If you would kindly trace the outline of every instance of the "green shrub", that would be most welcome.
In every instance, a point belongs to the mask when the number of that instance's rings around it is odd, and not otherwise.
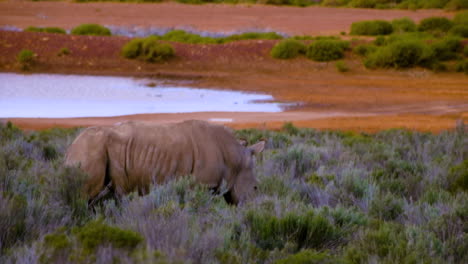
[[[374,0],[352,0],[349,5],[353,7],[360,8],[375,8],[376,6],[376,1]]]
[[[373,53],[369,55],[365,61],[365,66],[369,68],[383,67],[384,68],[406,68],[419,65],[423,66],[432,64],[435,60],[432,50],[424,43],[420,41],[408,40],[410,41],[398,41],[378,49]]]
[[[325,246],[326,243],[335,240],[337,234],[335,228],[326,218],[311,211],[301,215],[290,213],[281,218],[265,213],[258,213],[254,211],[249,211],[246,216],[251,232],[258,246],[263,249],[272,249],[277,248],[282,249],[287,242],[292,242],[298,250],[304,248],[314,248],[319,249]]]
[[[396,19],[392,20],[391,24],[393,29],[393,32],[398,32],[396,33],[403,32],[413,32],[417,30],[417,26],[414,22],[414,21],[409,18],[408,18],[404,17],[406,18]]]
[[[332,256],[326,253],[322,253],[312,250],[303,250],[295,254],[289,256],[283,259],[273,262],[276,264],[331,264],[340,263],[340,261]]]
[[[369,21],[364,21],[356,22],[352,23],[351,28],[350,34],[353,35],[365,35],[369,36],[382,35],[387,35],[392,33],[393,32],[393,28],[391,23],[387,21],[381,20],[371,20]]]
[[[452,28],[453,24],[453,22],[448,19],[444,17],[430,17],[424,19],[420,21],[418,28],[419,31],[438,31],[447,32]]]
[[[463,51],[463,55],[466,57],[468,57],[468,45],[465,45]]]
[[[322,3],[322,5],[327,6],[343,6],[348,5],[351,0],[323,0]]]
[[[343,58],[345,50],[349,47],[349,43],[345,41],[337,40],[330,40],[324,39],[326,40],[319,40],[315,41],[308,46],[306,56],[310,59],[318,61],[326,61],[337,60]]]
[[[392,194],[388,192],[387,194],[379,196],[373,199],[370,206],[369,213],[372,216],[385,221],[394,220],[398,217],[403,213],[403,202]]]
[[[468,1],[464,0],[450,0],[450,2],[449,2],[445,5],[445,9],[450,10],[457,10],[468,9]]]
[[[468,25],[468,10],[464,10],[466,11],[459,12],[455,15],[453,19],[453,23],[456,25]]]
[[[468,38],[468,24],[466,25],[455,25],[449,32],[450,34],[458,36],[465,38]]]
[[[28,70],[34,65],[36,61],[35,56],[36,58],[36,54],[32,51],[27,49],[24,49],[20,51],[17,56],[17,60],[19,63],[22,70]]]
[[[105,36],[109,36],[111,35],[111,31],[107,28],[103,26],[96,24],[83,24],[76,27],[71,30],[71,34],[76,35],[90,35]]]
[[[52,33],[62,34],[66,34],[66,32],[64,29],[56,27],[42,27],[44,28],[30,26],[23,31],[33,32],[37,32]]]
[[[375,51],[377,48],[376,46],[369,44],[361,44],[359,45],[358,45],[353,48],[353,52],[359,55],[364,56],[365,56]]]
[[[464,60],[463,60],[457,63],[456,67],[456,71],[459,72],[465,72],[463,73],[468,74],[468,60],[466,59]]]
[[[261,39],[265,39],[274,40],[281,39],[284,37],[275,32],[247,32],[240,34],[236,34],[222,38],[222,42],[226,42],[242,40]]]
[[[459,190],[462,191],[467,192],[468,190],[468,159],[465,159],[461,164],[454,166],[450,168],[448,176],[449,184],[449,190],[453,192],[455,192]]]
[[[287,39],[280,42],[275,45],[272,49],[270,53],[273,58],[282,59],[289,59],[294,58],[302,54],[305,54],[306,48],[306,47],[302,42],[295,40],[291,39]]]
[[[460,39],[456,37],[447,37],[443,39],[432,44],[431,47],[433,49],[434,55],[438,60],[446,61],[447,60],[455,59],[456,57],[456,53],[461,51],[462,46],[461,45],[461,39]]]
[[[123,46],[122,51],[122,55],[127,58],[134,59],[140,59],[149,62],[163,62],[175,56],[175,52],[171,45],[166,43],[162,43],[158,41],[157,37],[148,37],[146,38],[141,38],[133,39]]]
[[[349,67],[347,65],[344,61],[337,61],[335,64],[335,66],[339,72],[347,72],[349,71]]]
[[[101,220],[88,222],[84,227],[77,227],[72,230],[73,233],[88,252],[94,252],[99,246],[112,245],[113,247],[120,248],[133,249],[139,244],[143,241],[143,237],[139,234],[133,231],[120,229],[120,228],[108,226]]]

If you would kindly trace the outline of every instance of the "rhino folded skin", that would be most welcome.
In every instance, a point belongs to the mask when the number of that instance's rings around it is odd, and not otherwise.
[[[151,183],[160,184],[176,178],[188,175],[193,175],[197,182],[204,184],[211,188],[219,188],[224,179],[227,183],[229,193],[226,199],[235,204],[242,202],[252,196],[256,189],[257,181],[253,172],[255,155],[263,150],[265,145],[263,141],[249,147],[238,142],[231,131],[223,126],[195,120],[178,123],[162,125],[130,121],[113,125],[87,128],[77,137],[67,150],[65,161],[66,166],[78,166],[89,175],[83,190],[91,201],[103,191],[108,184],[112,182],[112,189],[120,195],[137,190],[141,195],[148,193]]]

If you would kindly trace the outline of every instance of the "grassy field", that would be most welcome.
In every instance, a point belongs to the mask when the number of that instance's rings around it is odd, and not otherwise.
[[[255,130],[237,130],[237,135],[253,142],[261,138],[268,139],[267,149],[257,160],[256,172],[260,183],[258,196],[248,203],[237,207],[227,205],[221,195],[214,195],[188,177],[159,186],[154,186],[149,195],[140,197],[133,193],[118,201],[108,199],[93,212],[87,210],[86,200],[80,194],[79,189],[86,176],[77,169],[62,167],[63,157],[67,147],[78,133],[77,129],[56,129],[39,132],[24,132],[9,124],[0,124],[0,263],[7,263],[466,263],[468,259],[468,196],[467,192],[468,166],[468,134],[464,125],[460,123],[456,130],[438,134],[422,133],[403,130],[390,130],[372,134],[365,134],[297,128],[286,123],[281,131]]]

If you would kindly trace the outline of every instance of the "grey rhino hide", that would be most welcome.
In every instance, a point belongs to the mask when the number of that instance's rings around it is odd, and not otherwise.
[[[197,182],[204,184],[211,188],[219,188],[224,179],[227,183],[229,191],[225,197],[227,201],[236,204],[249,198],[256,188],[257,182],[253,172],[254,164],[254,155],[264,150],[264,142],[260,142],[250,147],[243,146],[236,140],[231,131],[222,126],[196,120],[166,125],[158,125],[136,122],[130,122],[120,123],[110,127],[94,127],[84,130],[75,140],[68,149],[64,163],[69,166],[79,166],[89,175],[84,187],[84,191],[92,202],[100,199],[107,186],[118,194],[128,193],[136,190],[141,194],[146,194],[152,183],[159,184],[182,176],[193,175]]]

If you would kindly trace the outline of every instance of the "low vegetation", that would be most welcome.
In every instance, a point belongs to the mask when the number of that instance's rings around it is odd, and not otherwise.
[[[267,149],[257,161],[256,170],[259,181],[258,195],[248,203],[234,207],[226,204],[221,194],[213,194],[205,187],[197,184],[189,177],[152,187],[149,194],[141,197],[133,193],[117,201],[110,199],[97,206],[95,212],[88,210],[85,197],[79,191],[86,177],[79,169],[63,167],[63,160],[66,149],[79,132],[75,129],[55,129],[38,132],[21,131],[10,123],[0,125],[0,263],[110,263],[116,261],[123,263],[417,263],[466,263],[468,256],[466,248],[467,235],[466,224],[468,203],[467,182],[468,150],[465,146],[468,139],[465,125],[461,122],[455,130],[436,134],[414,132],[397,129],[371,134],[303,129],[287,124],[279,131],[249,129],[236,131],[237,136],[244,138],[251,143],[261,138],[268,138]]]
[[[369,36],[382,35],[387,35],[392,33],[393,31],[393,27],[391,23],[383,20],[372,20],[370,21],[364,21],[356,22],[352,23],[350,33],[352,35],[365,35]]]
[[[31,26],[27,28],[23,31],[32,32],[36,32],[53,33],[62,34],[66,34],[66,32],[64,29],[57,27],[35,27]]]
[[[149,37],[145,38],[139,38],[133,39],[123,46],[122,51],[122,55],[127,58],[132,59],[139,59],[148,62],[162,62],[166,61],[175,56],[175,52],[173,48],[170,44],[159,41],[157,37]]]
[[[317,40],[311,43],[307,48],[306,56],[310,59],[317,61],[329,61],[336,60],[340,59],[344,57],[344,53],[349,47],[349,42],[345,41],[329,39],[323,39],[321,40]]]
[[[270,54],[273,58],[282,59],[288,59],[295,58],[301,55],[304,55],[306,51],[306,45],[302,42],[297,40],[291,39],[287,39],[277,43],[272,49]]]
[[[215,37],[203,36],[196,34],[187,32],[183,30],[172,30],[160,36],[153,36],[161,40],[168,41],[185,43],[194,44],[220,44],[234,41],[254,39],[282,39],[282,36],[274,32],[248,32],[240,34],[235,34],[223,37]]]
[[[26,49],[22,49],[17,55],[17,60],[20,66],[21,70],[28,70],[35,64],[36,60],[36,55],[33,51]]]
[[[111,31],[107,28],[101,25],[95,24],[83,24],[76,27],[71,30],[71,34],[76,35],[88,35],[105,36],[109,36],[111,35]]]

